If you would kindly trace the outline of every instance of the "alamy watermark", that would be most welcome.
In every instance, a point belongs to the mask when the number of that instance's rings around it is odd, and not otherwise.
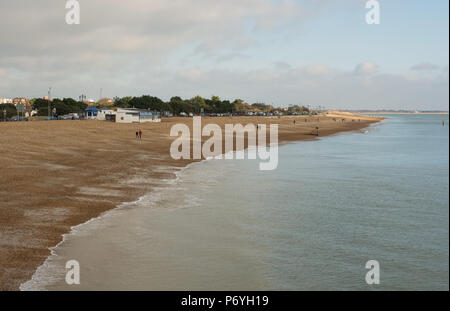
[[[69,25],[79,25],[80,23],[80,5],[79,1],[75,0],[67,0],[66,3],[65,8],[68,10],[65,17],[66,23]]]
[[[80,265],[78,261],[76,260],[68,260],[66,264],[66,269],[68,269],[65,280],[68,285],[79,285],[80,283]]]
[[[177,160],[182,159],[195,159],[199,160],[203,158],[230,159],[234,159],[236,154],[236,159],[244,159],[246,155],[242,152],[234,152],[234,137],[236,137],[236,150],[239,151],[243,150],[245,146],[245,139],[246,133],[249,148],[246,154],[248,154],[248,159],[260,159],[259,170],[275,170],[278,165],[278,124],[270,124],[269,132],[270,142],[267,150],[266,144],[267,132],[267,128],[266,124],[260,124],[256,126],[250,123],[244,126],[241,124],[225,124],[225,141],[223,142],[222,128],[217,124],[207,124],[202,128],[201,121],[201,117],[197,116],[193,118],[193,129],[192,138],[190,129],[187,125],[181,123],[173,125],[170,132],[170,137],[179,136],[171,143],[170,152],[172,158]],[[202,137],[211,136],[202,145]],[[191,153],[191,141],[192,143],[192,156]],[[222,149],[225,145],[225,150]]]
[[[374,285],[372,284],[379,285],[380,283],[380,265],[378,261],[376,260],[369,260],[366,264],[366,269],[370,269],[366,274],[365,280],[368,285]]]
[[[79,1],[75,0],[67,0],[65,7],[67,11],[65,18],[67,25],[80,25],[80,5]],[[375,0],[370,0],[366,2],[365,8],[369,10],[365,16],[365,20],[367,24],[371,25],[375,24],[376,25],[380,24],[380,5],[379,1]]]
[[[365,17],[366,23],[370,25],[375,24],[377,25],[380,24],[380,5],[379,1],[373,0],[369,0],[366,4],[366,9],[370,10],[367,12]]]

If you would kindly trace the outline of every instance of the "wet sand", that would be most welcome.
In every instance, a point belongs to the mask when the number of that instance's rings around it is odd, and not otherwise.
[[[135,200],[159,185],[160,179],[175,178],[174,172],[194,160],[175,160],[170,157],[170,144],[176,137],[169,136],[171,126],[177,123],[184,123],[192,128],[192,118],[169,118],[160,123],[132,124],[118,124],[101,121],[55,121],[0,123],[0,290],[18,290],[21,283],[30,279],[36,269],[50,254],[49,248],[59,243],[64,233],[68,233],[71,227],[84,222],[122,203]],[[346,131],[357,131],[381,120],[381,118],[334,113],[330,116],[244,117],[202,118],[202,124],[215,123],[223,127],[228,123],[279,124],[279,143],[292,141],[316,139],[315,128],[319,127],[320,137]],[[142,140],[136,140],[135,133],[140,128],[143,132]]]

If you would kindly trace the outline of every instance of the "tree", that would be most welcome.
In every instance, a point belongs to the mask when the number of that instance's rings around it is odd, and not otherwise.
[[[255,103],[251,105],[253,107],[262,111],[267,111],[269,107],[269,106],[263,103]]]
[[[84,111],[88,106],[88,105],[82,102],[74,100],[75,99],[69,98],[64,98],[63,101],[64,104],[72,108],[70,108],[70,109],[72,113],[80,113]]]
[[[241,99],[237,99],[232,103],[233,107],[233,111],[239,112],[241,113],[246,112],[244,111],[252,107],[248,105]]]
[[[63,115],[71,113],[81,113],[86,109],[88,105],[82,102],[77,101],[71,98],[65,98],[61,100],[57,98],[52,101],[46,99],[36,98],[31,101],[33,109],[37,110],[39,116],[49,116],[48,107],[50,103],[50,110],[56,109],[56,115]]]
[[[6,118],[10,118],[17,115],[17,111],[15,106],[12,104],[0,104],[0,120],[3,120],[4,116],[4,115],[3,111],[6,110]]]
[[[165,108],[167,108],[163,101],[157,97],[150,96],[148,95],[144,95],[146,96],[137,97],[133,97],[129,102],[129,106],[136,108],[143,109],[157,110],[158,111],[162,110]]]
[[[134,98],[129,96],[128,97],[118,98],[120,97],[115,97],[114,100],[114,106],[117,107],[126,108],[130,108],[130,101]]]
[[[39,110],[39,109],[43,107],[47,107],[49,103],[48,99],[36,98],[31,100],[33,109]]]
[[[171,97],[170,102],[170,103],[181,102],[183,101],[181,97],[177,96],[173,96],[175,97]]]
[[[196,113],[200,113],[202,108],[205,110],[203,111],[209,111],[210,109],[210,107],[206,104],[205,99],[199,96],[197,96],[195,97],[190,99],[189,101],[192,106],[193,112]]]

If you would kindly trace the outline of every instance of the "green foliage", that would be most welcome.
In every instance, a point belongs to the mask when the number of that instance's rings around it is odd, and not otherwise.
[[[49,102],[48,100],[40,98],[36,98],[31,100],[33,109],[37,109],[38,110],[43,107],[47,107]]]
[[[258,109],[262,111],[266,111],[270,109],[270,106],[267,105],[263,103],[255,103],[251,105],[253,107]]]
[[[181,97],[177,96],[171,98],[169,104],[168,102],[169,109],[174,115],[178,115],[182,112],[189,113],[193,112],[193,108],[191,103],[187,101],[184,101]]]
[[[63,115],[71,113],[81,113],[87,106],[86,104],[75,100],[71,98],[64,98],[63,100],[59,99],[55,99],[49,102],[48,100],[39,98],[35,98],[37,99],[32,99],[32,108],[38,110],[38,116],[48,116],[48,107],[50,103],[50,108],[51,112],[56,107],[56,115]]]
[[[6,118],[10,118],[17,115],[17,111],[14,105],[12,104],[0,104],[0,120],[3,120],[4,116],[3,111],[6,110]]]
[[[189,101],[192,106],[192,112],[197,114],[201,112],[203,107],[204,112],[209,112],[209,106],[207,106],[205,99],[199,96],[192,97]]]
[[[41,116],[48,116],[48,108],[46,107],[42,107],[38,109],[38,114],[36,115]]]
[[[120,97],[115,97],[114,100],[114,105],[115,107],[126,108],[131,108],[130,103],[130,101],[134,98],[127,96],[129,97],[118,98]]]
[[[241,100],[236,100],[232,102],[225,100],[222,101],[218,96],[212,96],[211,99],[205,99],[200,96],[196,96],[190,99],[184,100],[181,97],[177,96],[172,97],[169,102],[165,102],[157,97],[146,95],[139,97],[126,97],[120,98],[118,97],[114,98],[114,106],[124,108],[132,108],[147,109],[161,111],[169,111],[175,115],[179,115],[181,112],[198,114],[203,110],[204,113],[229,113],[237,111],[237,104],[246,104]]]
[[[306,107],[297,105],[293,105],[288,108],[288,111],[292,113],[308,113],[309,111],[310,110]]]
[[[169,107],[160,99],[156,97],[145,95],[146,96],[138,97],[133,97],[129,102],[129,106],[132,107],[142,109],[156,110],[159,111],[164,110]]]

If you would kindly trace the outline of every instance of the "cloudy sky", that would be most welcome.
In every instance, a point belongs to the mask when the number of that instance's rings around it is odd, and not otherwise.
[[[175,95],[186,98],[198,95],[209,97],[214,94],[227,99],[240,98],[250,103],[263,102],[277,106],[297,104],[343,109],[399,109],[448,110],[449,87],[449,35],[448,0],[379,0],[381,7],[381,25],[367,25],[365,21],[365,0],[79,0],[81,8],[81,25],[66,25],[66,0],[1,0],[0,8],[0,97],[46,97],[48,87],[52,86],[52,97],[75,97],[85,93],[89,98],[98,99],[101,88],[103,97],[150,94],[166,100]]]

